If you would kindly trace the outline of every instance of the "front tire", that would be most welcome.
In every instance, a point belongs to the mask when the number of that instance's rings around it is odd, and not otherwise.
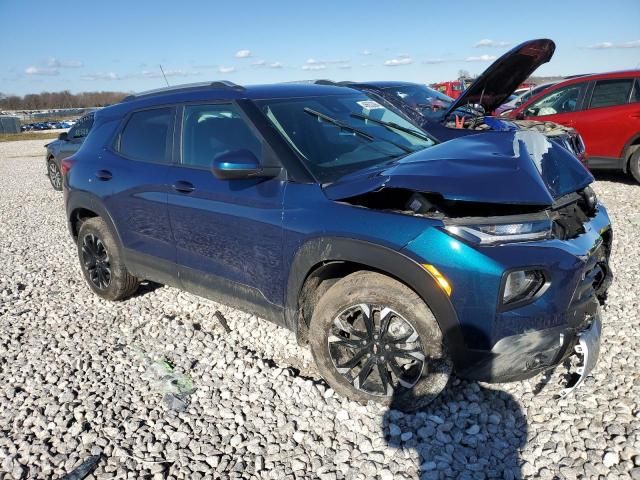
[[[631,156],[629,162],[629,169],[632,175],[637,182],[640,183],[640,148],[637,148]]]
[[[375,272],[361,271],[344,277],[329,288],[318,303],[312,316],[309,333],[310,348],[320,373],[337,393],[362,403],[373,401],[401,410],[414,410],[431,402],[446,386],[451,373],[451,363],[444,347],[442,333],[430,309],[414,291],[396,280]]]
[[[59,168],[53,157],[48,160],[47,165],[48,176],[52,186],[54,190],[59,191],[63,190],[62,180],[62,176]]]
[[[139,280],[128,272],[124,263],[122,253],[114,237],[103,219],[95,217],[85,221],[80,228],[77,241],[77,247],[81,268],[85,279],[92,291],[102,298],[115,301],[127,298],[135,292],[139,285]]]

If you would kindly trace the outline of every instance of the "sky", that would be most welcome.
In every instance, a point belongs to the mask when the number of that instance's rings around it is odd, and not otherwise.
[[[537,75],[568,75],[640,68],[640,0],[606,2],[589,0],[483,1],[341,0],[306,1],[300,0],[189,1],[139,0],[80,1],[0,0],[0,34],[3,38],[0,56],[0,93],[21,95],[49,91],[69,90],[73,92],[105,90],[133,92],[166,86],[159,68],[161,64],[170,85],[224,79],[241,84],[267,83],[322,78],[337,80],[401,80],[428,83],[455,79],[461,69],[478,75],[491,61],[522,41],[535,38],[552,38],[558,47],[552,60],[538,69]]]

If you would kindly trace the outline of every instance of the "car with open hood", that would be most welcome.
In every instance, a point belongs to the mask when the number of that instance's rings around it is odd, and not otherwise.
[[[580,136],[573,128],[549,121],[519,120],[506,121],[489,115],[503,104],[522,83],[541,65],[549,61],[555,50],[554,41],[547,39],[537,39],[524,42],[503,55],[491,65],[455,100],[422,84],[399,81],[342,82],[340,84],[363,91],[379,100],[400,110],[423,129],[442,141],[491,130],[532,129],[540,132],[569,150],[581,160],[584,155],[584,145]]]
[[[570,152],[533,130],[495,131],[439,142],[397,113],[355,89],[311,84],[236,85],[226,81],[175,87],[133,95],[96,113],[93,127],[79,152],[63,161],[66,215],[86,285],[99,297],[119,301],[134,293],[143,279],[166,284],[251,312],[294,331],[299,344],[309,346],[320,373],[337,393],[358,401],[376,401],[402,408],[416,408],[438,396],[453,372],[460,377],[499,382],[527,378],[556,366],[575,354],[582,359],[573,388],[593,370],[598,357],[601,327],[600,307],[612,276],[608,265],[613,235],[606,210],[590,186],[594,178]]]

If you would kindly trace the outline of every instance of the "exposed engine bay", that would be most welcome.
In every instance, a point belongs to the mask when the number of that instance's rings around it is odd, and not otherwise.
[[[550,208],[538,205],[501,204],[452,200],[444,199],[441,194],[416,192],[399,188],[387,188],[367,193],[343,200],[343,202],[356,206],[408,215],[439,219],[452,224],[472,222],[490,219],[507,222],[515,218],[547,216],[553,221],[553,236],[561,240],[574,238],[585,232],[584,225],[597,213],[597,200],[592,189],[589,187],[561,198]]]

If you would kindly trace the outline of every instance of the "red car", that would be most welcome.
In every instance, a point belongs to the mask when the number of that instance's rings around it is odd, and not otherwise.
[[[507,114],[508,118],[523,119],[548,120],[575,128],[581,135],[585,144],[587,165],[592,169],[611,169],[629,172],[640,182],[640,70],[633,70],[583,76],[566,80],[556,84],[524,103]]]

